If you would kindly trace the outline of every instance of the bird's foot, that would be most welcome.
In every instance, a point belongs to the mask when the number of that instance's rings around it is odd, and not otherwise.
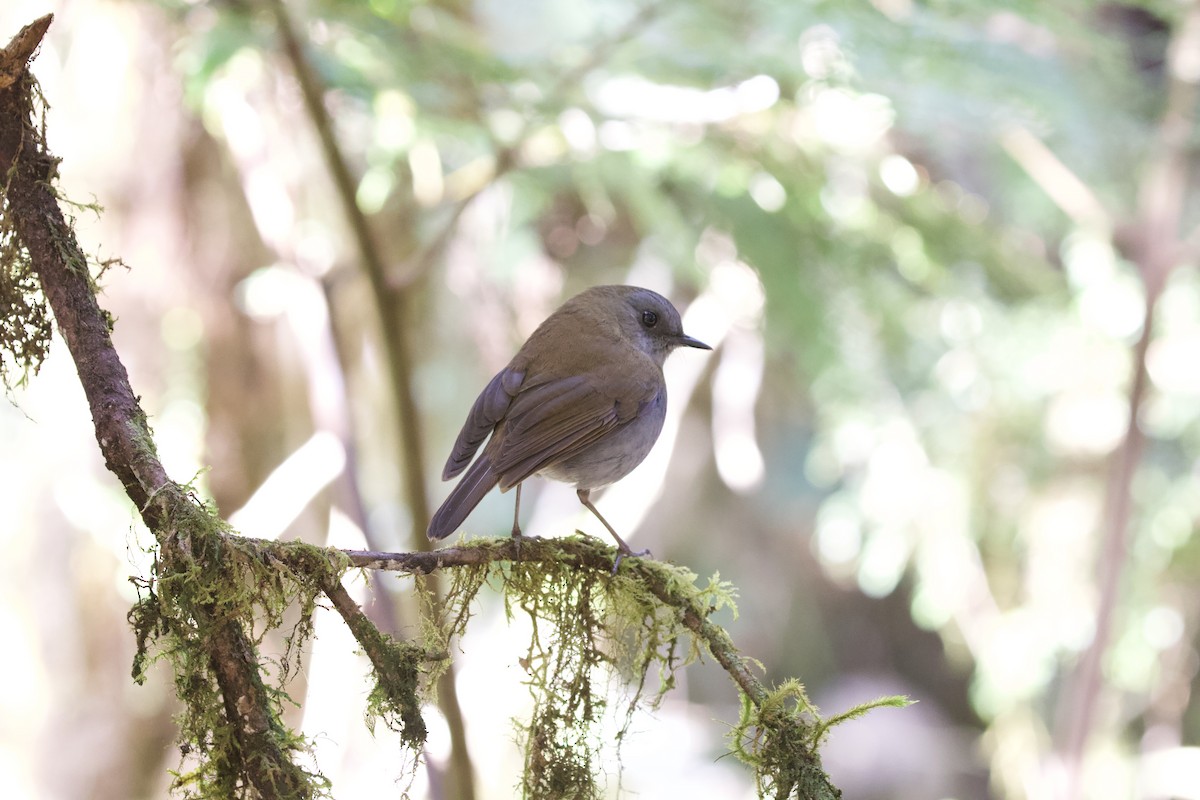
[[[520,528],[520,527],[514,524],[511,534],[512,539],[514,543],[514,554],[516,559],[520,558],[521,544],[526,538]]]
[[[627,556],[637,558],[649,556],[652,557],[652,552],[648,549],[635,552],[627,547],[624,550],[618,549],[618,553],[615,559],[611,574],[616,575],[622,560]]]

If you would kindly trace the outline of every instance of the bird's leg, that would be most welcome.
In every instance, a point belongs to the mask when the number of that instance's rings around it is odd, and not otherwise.
[[[523,536],[519,523],[519,517],[522,483],[518,483],[516,486],[513,525],[511,535],[515,542],[515,553],[519,559],[521,546],[521,540]]]
[[[519,523],[519,516],[522,484],[518,483],[515,488],[515,496],[514,517],[511,535],[515,538],[523,536]]]
[[[590,489],[577,489],[577,495],[581,503],[597,517],[616,541],[618,546],[619,553],[614,565],[613,572],[615,573],[623,557],[628,556],[639,557],[651,554],[648,549],[635,553],[600,513],[590,499]]]

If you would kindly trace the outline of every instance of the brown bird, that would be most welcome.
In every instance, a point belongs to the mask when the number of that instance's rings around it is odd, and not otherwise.
[[[597,286],[572,297],[537,328],[509,364],[492,379],[473,404],[441,476],[447,481],[471,466],[434,515],[427,530],[430,539],[442,539],[456,530],[489,490],[498,485],[502,492],[517,486],[512,534],[519,537],[520,485],[533,474],[575,485],[579,499],[604,525],[616,541],[622,556],[633,552],[590,501],[590,492],[623,478],[646,457],[661,432],[666,412],[666,388],[662,368],[666,356],[679,345],[711,350],[709,346],[683,333],[679,312],[664,297],[647,289],[630,286]],[[488,435],[491,439],[473,464],[472,459]]]

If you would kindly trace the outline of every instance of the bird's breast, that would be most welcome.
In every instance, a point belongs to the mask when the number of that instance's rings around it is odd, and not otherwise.
[[[580,489],[597,489],[611,484],[624,477],[643,461],[659,437],[666,415],[666,389],[660,389],[651,399],[640,404],[636,413],[630,420],[608,432],[584,451],[570,458],[550,465],[541,471],[540,475],[574,485]]]

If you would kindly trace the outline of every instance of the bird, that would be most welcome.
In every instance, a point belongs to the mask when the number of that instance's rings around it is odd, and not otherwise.
[[[504,368],[492,378],[472,405],[444,468],[441,479],[449,480],[467,471],[429,521],[428,538],[439,541],[457,530],[483,497],[497,485],[503,493],[517,487],[512,535],[519,538],[520,492],[523,481],[535,475],[575,485],[578,500],[596,516],[616,541],[620,557],[636,555],[591,501],[590,493],[624,478],[646,457],[661,433],[666,414],[667,393],[662,364],[678,346],[711,350],[709,345],[684,333],[679,312],[665,297],[649,289],[624,285],[593,286],[574,296],[543,321]]]

